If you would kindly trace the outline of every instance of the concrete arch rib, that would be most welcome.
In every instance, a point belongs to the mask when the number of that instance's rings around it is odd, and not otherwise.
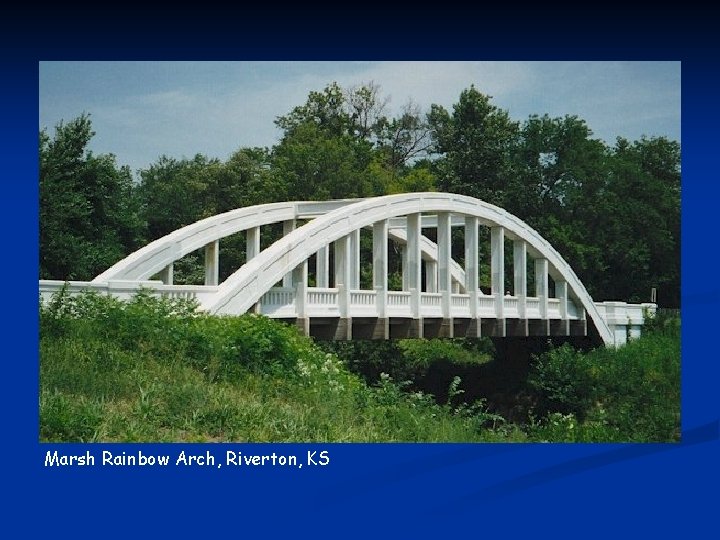
[[[356,199],[316,202],[308,202],[304,201],[273,203],[241,208],[207,218],[186,226],[152,242],[123,259],[93,279],[92,283],[104,283],[111,280],[146,280],[169,264],[202,247],[209,243],[250,228],[298,218],[311,219],[341,207],[355,203]]]
[[[527,242],[528,252],[531,257],[547,259],[550,273],[553,278],[566,281],[571,295],[581,304],[595,325],[605,344],[613,344],[613,336],[584,286],[570,267],[553,247],[538,233],[521,220],[498,207],[467,196],[443,193],[413,193],[372,198],[346,205],[319,217],[275,243],[229,277],[205,303],[203,307],[211,312],[221,314],[234,314],[246,312],[278,281],[320,248],[354,231],[384,219],[416,213],[432,213],[442,211],[478,217],[483,225],[504,227],[509,238],[518,238]]]
[[[112,280],[146,280],[166,266],[193,251],[201,248],[207,244],[253,227],[261,226],[298,218],[303,219],[312,219],[339,208],[355,203],[359,199],[348,199],[316,202],[305,201],[273,203],[240,208],[204,219],[177,230],[152,242],[123,259],[93,279],[93,283],[105,283]],[[424,258],[437,261],[437,245],[425,237],[421,238],[421,250]],[[464,270],[454,262],[452,269],[452,278],[464,288]],[[389,236],[400,243],[406,243],[406,235],[402,229],[391,229]]]

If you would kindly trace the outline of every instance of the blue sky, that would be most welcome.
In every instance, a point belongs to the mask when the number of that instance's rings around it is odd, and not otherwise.
[[[426,112],[433,102],[450,109],[462,90],[474,84],[479,91],[493,96],[493,102],[516,120],[525,120],[530,114],[577,115],[586,120],[596,136],[612,143],[618,135],[631,139],[659,135],[680,141],[680,62],[331,62],[41,62],[39,66],[39,126],[52,132],[59,120],[69,120],[84,112],[90,112],[96,134],[90,148],[97,153],[115,153],[120,164],[128,164],[134,171],[146,167],[163,154],[179,158],[201,153],[223,159],[242,146],[272,146],[280,135],[272,120],[304,102],[310,90],[320,90],[334,80],[344,87],[374,81],[390,99],[389,112],[397,112],[410,98]]]

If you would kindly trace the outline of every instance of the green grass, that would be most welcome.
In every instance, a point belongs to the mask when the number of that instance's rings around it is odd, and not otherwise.
[[[87,295],[75,298],[60,298],[41,311],[40,366],[40,439],[46,441],[469,441],[524,439],[523,432],[505,427],[496,431],[483,427],[488,418],[480,406],[456,408],[437,405],[429,395],[405,392],[386,375],[373,387],[348,371],[335,355],[321,350],[293,328],[259,316],[217,317],[196,315],[189,304],[157,300],[144,294],[127,304],[103,297]]]
[[[671,441],[679,438],[679,326],[672,324],[657,325],[648,335],[618,350],[600,349],[584,354],[564,345],[541,356],[533,366],[524,393],[531,396],[534,404],[526,421],[513,424],[486,410],[484,400],[464,404],[461,381],[455,376],[446,392],[447,399],[438,404],[432,395],[415,391],[407,376],[425,375],[434,361],[450,360],[459,366],[487,362],[491,354],[486,345],[421,340],[382,345],[372,357],[360,346],[350,355],[337,344],[347,364],[329,349],[322,349],[291,327],[260,316],[220,317],[197,314],[188,302],[159,300],[142,293],[128,303],[88,294],[70,298],[61,295],[40,311],[40,439],[44,441],[186,441],[335,442],[418,441],[434,442],[529,441]],[[373,377],[362,378],[347,367],[352,364],[372,372]]]

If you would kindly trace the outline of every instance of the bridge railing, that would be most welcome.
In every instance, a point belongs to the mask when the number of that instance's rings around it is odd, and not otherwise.
[[[143,290],[152,295],[173,298],[195,299],[201,304],[204,299],[212,297],[217,291],[217,286],[181,285],[166,285],[159,281],[150,280],[146,281],[126,281],[120,280],[103,283],[51,280],[41,280],[40,285],[40,297],[43,302],[49,301],[54,295],[63,291],[67,294],[72,295],[84,292],[94,292],[99,294],[110,295],[123,300],[128,300]]]
[[[175,285],[166,285],[159,281],[110,281],[106,283],[42,280],[40,284],[40,293],[43,303],[49,301],[53,295],[63,290],[71,295],[86,291],[93,291],[99,294],[108,294],[126,301],[143,289],[151,294],[165,297],[194,299],[201,303],[217,291],[217,286]],[[627,338],[639,337],[646,316],[653,316],[657,306],[651,303],[633,304],[622,302],[607,301],[595,303],[599,313],[611,329],[616,344],[625,342]],[[299,290],[294,287],[273,287],[262,296],[259,305],[259,312],[270,317],[279,318],[297,318]],[[307,317],[340,317],[340,293],[338,288],[309,287],[305,289],[305,312]],[[349,317],[376,317],[378,304],[377,291],[351,290],[349,296]],[[387,291],[386,317],[413,318],[412,303],[413,293],[408,291]],[[420,316],[424,318],[442,317],[442,293],[419,293]],[[470,295],[454,293],[450,299],[450,316],[457,318],[471,318],[470,305]],[[491,319],[496,317],[495,295],[477,294],[478,317]],[[520,299],[514,296],[504,296],[503,301],[504,318],[518,318]],[[526,319],[541,319],[541,298],[526,297]],[[560,298],[547,298],[547,319],[561,319]],[[584,318],[585,312],[572,301],[568,301],[566,317],[570,320]]]
[[[377,317],[376,298],[377,294],[375,291],[355,290],[350,290],[350,311],[352,316],[361,317]]]

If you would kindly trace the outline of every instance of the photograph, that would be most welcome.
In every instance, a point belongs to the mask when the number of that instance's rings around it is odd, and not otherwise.
[[[39,76],[39,443],[681,443],[681,61],[83,61],[41,60]],[[270,459],[276,465],[297,466],[291,455],[233,448],[222,452],[222,465]],[[90,445],[77,453],[47,450],[46,467],[91,458]],[[125,465],[125,457],[106,451],[96,459]]]

